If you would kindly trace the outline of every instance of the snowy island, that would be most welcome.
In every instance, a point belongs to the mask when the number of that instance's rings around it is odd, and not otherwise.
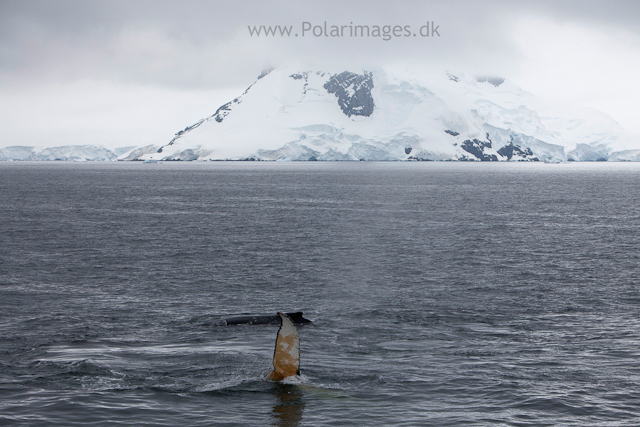
[[[376,69],[370,70],[327,72],[303,70],[299,65],[286,65],[264,73],[238,97],[220,107],[212,114],[184,128],[164,142],[140,147],[125,147],[115,150],[92,146],[36,147],[14,146],[0,149],[0,160],[142,161],[247,160],[280,161],[535,161],[554,162],[577,161],[640,161],[640,137],[627,133],[609,116],[593,109],[555,105],[538,98],[504,78],[489,76],[468,76],[446,72],[425,74],[402,70]]]

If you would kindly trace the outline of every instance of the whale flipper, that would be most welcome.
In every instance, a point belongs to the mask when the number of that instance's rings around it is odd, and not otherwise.
[[[253,325],[262,324],[280,324],[282,319],[276,314],[272,315],[243,315],[235,316],[224,319],[219,322],[219,325],[224,326],[247,324]],[[311,321],[303,317],[303,312],[299,311],[300,312],[290,312],[285,314],[297,325],[301,325],[311,323]]]
[[[299,375],[299,363],[300,359],[299,344],[299,337],[297,329],[290,317],[284,313],[277,313],[281,320],[281,324],[277,335],[273,361],[274,370],[267,375],[268,379],[280,381],[289,376]]]

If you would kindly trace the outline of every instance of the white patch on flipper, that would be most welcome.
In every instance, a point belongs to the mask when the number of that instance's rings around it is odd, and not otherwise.
[[[273,361],[274,371],[267,376],[272,379],[279,380],[299,374],[299,361],[300,357],[299,350],[299,337],[297,329],[289,317],[283,313],[278,313],[281,319],[281,325],[277,335]]]

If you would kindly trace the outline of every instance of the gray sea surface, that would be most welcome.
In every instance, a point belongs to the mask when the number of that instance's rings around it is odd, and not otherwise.
[[[558,426],[638,426],[640,422],[640,163],[533,164],[529,163],[281,163],[231,162],[144,164],[124,163],[0,162],[0,426]],[[302,381],[298,384],[280,384],[263,379],[270,370],[277,325],[220,326],[224,316],[302,310],[314,323],[300,327]]]

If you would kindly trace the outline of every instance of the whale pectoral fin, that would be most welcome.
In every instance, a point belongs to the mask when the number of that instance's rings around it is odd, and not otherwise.
[[[279,381],[287,377],[299,374],[299,362],[300,358],[299,347],[299,337],[297,329],[291,319],[285,313],[278,313],[281,319],[281,324],[277,335],[273,361],[274,370],[267,375],[267,378]]]

